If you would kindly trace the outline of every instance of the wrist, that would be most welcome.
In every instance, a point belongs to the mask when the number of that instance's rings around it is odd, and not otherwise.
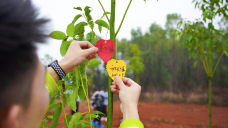
[[[54,79],[58,81],[59,79],[63,79],[66,75],[66,73],[65,72],[59,64],[57,60],[54,61],[48,65],[48,69],[47,69],[50,74],[51,74]],[[56,77],[57,74],[59,77]],[[64,67],[63,64],[62,66]]]
[[[65,74],[68,74],[71,70],[69,63],[63,59],[62,60],[58,62],[58,63],[63,70],[64,70]]]
[[[124,120],[131,119],[131,118],[138,119],[139,121],[139,117],[137,105],[131,105],[133,106],[127,105],[129,106],[124,106],[123,114],[123,118]]]
[[[132,108],[133,110],[133,108],[137,109],[137,103],[131,103],[133,102],[129,103],[123,104],[124,105],[126,109],[128,109]]]

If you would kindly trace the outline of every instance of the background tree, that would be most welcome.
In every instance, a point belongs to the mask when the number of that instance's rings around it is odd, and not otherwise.
[[[212,114],[211,108],[212,100],[212,89],[211,85],[212,83],[212,79],[219,63],[223,55],[226,54],[228,57],[228,44],[227,33],[224,32],[224,30],[219,30],[214,27],[213,20],[214,20],[216,16],[221,17],[227,19],[228,8],[227,7],[228,3],[223,0],[208,0],[210,1],[202,0],[204,1],[198,0],[193,0],[194,3],[195,1],[195,7],[196,7],[202,10],[203,16],[202,14],[203,21],[197,20],[195,20],[197,21],[192,23],[189,21],[183,21],[183,20],[178,23],[178,31],[175,30],[173,31],[180,40],[185,36],[187,37],[184,41],[184,47],[188,49],[189,53],[189,57],[195,59],[194,66],[195,68],[199,60],[201,60],[208,78],[209,93],[208,98],[209,112],[209,128],[213,127],[212,126],[212,118],[211,120]],[[217,59],[215,64],[213,63],[213,59],[217,58],[215,59]]]
[[[140,75],[139,77],[140,73],[144,70],[144,65],[141,60],[141,53],[142,53],[141,51],[136,44],[130,44],[130,50],[133,56],[131,57],[127,57],[128,61],[129,59],[129,64],[127,65],[127,69],[128,68],[132,71],[134,72],[134,77],[136,82],[139,83],[140,78],[139,80]]]
[[[169,42],[171,45],[171,55],[170,66],[172,78],[169,86],[170,91],[173,91],[173,89],[177,88],[178,84],[178,79],[176,79],[177,73],[176,71],[177,67],[177,57],[176,57],[178,53],[175,53],[175,45],[176,47],[175,43],[179,43],[176,40],[174,35],[172,35],[172,31],[176,28],[177,23],[181,20],[181,16],[177,14],[168,14],[167,16],[167,20],[165,25],[167,32],[167,36],[169,40]]]

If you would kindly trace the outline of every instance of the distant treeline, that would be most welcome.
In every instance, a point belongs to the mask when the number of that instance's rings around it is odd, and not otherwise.
[[[149,27],[149,31],[143,34],[140,28],[136,29],[132,29],[131,34],[131,40],[122,39],[121,41],[118,41],[118,59],[124,59],[128,65],[126,77],[129,77],[140,83],[139,84],[143,87],[143,90],[150,89],[155,89],[160,88],[165,90],[174,91],[178,89],[182,89],[186,90],[194,89],[197,87],[207,88],[208,84],[207,82],[207,78],[202,62],[199,62],[195,69],[193,65],[195,60],[189,59],[188,50],[183,47],[183,42],[179,42],[172,34],[172,30],[174,29],[181,18],[181,16],[177,14],[167,14],[167,20],[165,29],[158,24],[154,23]],[[212,87],[224,88],[228,88],[228,58],[224,54],[217,69],[213,79]],[[101,87],[107,87],[108,80],[106,71],[103,64],[103,68],[99,67],[95,69],[96,71],[88,74],[93,77],[93,82],[96,86]]]

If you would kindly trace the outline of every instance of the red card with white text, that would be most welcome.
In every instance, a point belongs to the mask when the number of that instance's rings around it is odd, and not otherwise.
[[[95,47],[97,47],[99,50],[97,53],[99,57],[103,60],[105,64],[111,59],[112,56],[113,58],[113,54],[115,49],[115,45],[113,41],[111,40],[106,40],[100,39],[102,40],[97,41]]]

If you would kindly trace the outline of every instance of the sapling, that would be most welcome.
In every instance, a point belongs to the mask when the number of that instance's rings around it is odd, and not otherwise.
[[[88,128],[88,127],[92,128],[91,119],[93,118],[97,118],[96,114],[104,114],[98,111],[91,113],[89,104],[88,89],[88,81],[86,73],[86,67],[90,68],[97,67],[101,62],[96,59],[90,60],[91,61],[86,60],[78,66],[77,66],[75,70],[67,74],[65,79],[58,81],[57,86],[58,84],[58,90],[60,93],[59,97],[56,91],[50,95],[50,102],[49,106],[48,111],[54,108],[53,116],[47,116],[47,112],[45,115],[45,119],[40,123],[40,128],[45,128],[48,120],[53,120],[53,123],[48,128],[56,128],[59,123],[59,117],[63,111],[65,117],[64,121],[66,128],[71,128],[78,127]],[[111,12],[106,12],[100,0],[98,1],[101,7],[104,12],[100,19],[94,21],[90,13],[92,11],[91,7],[87,6],[83,9],[80,7],[73,7],[81,13],[76,15],[73,19],[71,23],[67,26],[66,33],[59,31],[54,31],[50,33],[50,37],[57,40],[61,40],[62,42],[60,49],[61,54],[63,57],[66,53],[72,41],[76,40],[77,41],[82,41],[86,36],[86,40],[93,43],[95,39],[99,40],[98,35],[93,31],[96,24],[100,33],[105,28],[109,31],[110,35],[110,39],[115,43],[116,37],[122,25],[128,10],[132,2],[132,0],[129,3],[117,31],[115,33],[115,14],[116,0],[111,0]],[[64,109],[67,103],[72,110],[76,111],[76,101],[78,96],[82,102],[86,98],[88,106],[88,112],[82,113],[78,112],[73,115],[66,114]],[[109,76],[108,81],[108,102],[107,127],[112,128],[113,106],[113,94],[110,89],[112,82],[112,80]],[[90,27],[91,31],[85,35],[85,27]],[[61,99],[59,103],[55,103],[57,96]],[[84,21],[78,23],[78,18],[84,18]],[[103,20],[104,16],[106,18],[107,22]],[[85,121],[86,118],[89,121]],[[110,13],[110,19],[109,15]]]
[[[196,67],[199,60],[201,60],[208,78],[208,95],[209,115],[209,128],[213,127],[212,126],[212,112],[211,108],[212,102],[212,79],[221,59],[224,54],[228,55],[228,40],[227,33],[223,30],[219,30],[214,27],[214,25],[213,20],[214,20],[216,16],[221,18],[222,17],[226,19],[228,18],[227,14],[228,12],[228,3],[223,0],[211,0],[207,1],[203,0],[204,1],[198,0],[193,0],[194,3],[195,1],[195,7],[196,7],[202,10],[203,15],[202,16],[202,20],[198,19],[194,22],[192,23],[189,21],[181,20],[178,24],[178,29],[173,31],[173,35],[175,33],[177,39],[178,37],[180,41],[184,37],[186,37],[183,46],[188,49],[189,53],[189,57],[195,59],[194,66],[195,67]],[[217,61],[215,65],[213,63],[213,59],[217,59]]]

